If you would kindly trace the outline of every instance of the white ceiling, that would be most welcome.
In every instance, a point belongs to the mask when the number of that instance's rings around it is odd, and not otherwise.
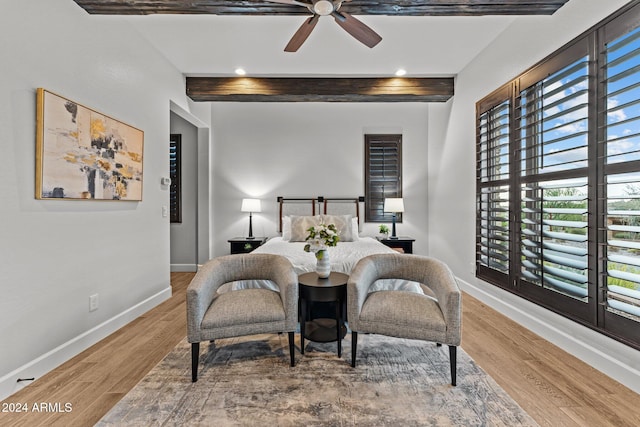
[[[331,17],[323,17],[304,45],[295,53],[287,53],[283,51],[285,45],[304,20],[304,16],[222,16],[200,15],[151,15],[118,17],[100,16],[95,19],[125,19],[185,75],[233,76],[236,67],[245,68],[249,76],[390,76],[399,68],[405,68],[410,76],[424,77],[456,75],[498,35],[517,18],[510,16],[468,17],[409,17],[367,16],[359,18],[383,37],[382,42],[372,49],[362,45],[337,25]],[[547,15],[538,19],[551,19]]]

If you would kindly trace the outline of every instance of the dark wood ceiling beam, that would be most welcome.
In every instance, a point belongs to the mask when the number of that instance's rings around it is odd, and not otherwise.
[[[263,78],[241,77],[186,77],[186,93],[193,101],[212,102],[224,101],[237,102],[445,102],[454,95],[454,78]]]
[[[417,16],[432,15],[436,16],[495,15],[551,15],[569,0],[418,0],[380,1],[354,0],[343,4],[344,10],[354,15],[392,15]],[[191,1],[176,0],[73,0],[90,14],[131,15],[162,14],[203,14],[226,15],[307,15],[310,14],[304,7],[272,3],[264,1],[200,0]]]

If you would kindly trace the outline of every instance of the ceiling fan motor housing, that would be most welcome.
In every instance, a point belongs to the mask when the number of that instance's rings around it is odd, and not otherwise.
[[[334,10],[334,6],[332,2],[328,0],[319,0],[314,2],[313,7],[313,11],[317,14],[322,16],[326,16],[331,14]]]

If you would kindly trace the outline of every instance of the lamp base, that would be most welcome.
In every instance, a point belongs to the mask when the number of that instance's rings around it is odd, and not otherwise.
[[[398,239],[396,231],[396,214],[394,211],[392,218],[392,234],[390,238],[390,239],[394,240]]]
[[[252,228],[252,212],[249,212],[249,237],[248,235],[247,239],[254,239]]]

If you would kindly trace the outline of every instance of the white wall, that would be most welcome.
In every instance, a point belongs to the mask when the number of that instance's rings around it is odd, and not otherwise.
[[[168,175],[169,100],[188,108],[182,76],[120,18],[90,16],[70,0],[31,0],[3,3],[0,18],[0,118],[2,157],[0,181],[0,399],[18,389],[17,378],[39,376],[169,296],[169,218],[162,218],[162,206],[168,204],[168,188],[160,185],[160,178]],[[143,202],[42,201],[34,199],[36,89],[43,87],[145,131]],[[99,310],[89,313],[89,297],[99,293]]]
[[[197,262],[200,266],[213,257],[213,237],[210,230],[213,230],[213,217],[212,213],[213,199],[211,182],[212,178],[211,171],[212,167],[211,158],[212,135],[211,130],[211,104],[200,102],[196,103],[187,99],[187,110],[171,100],[170,105],[171,113],[183,119],[191,125],[196,128],[197,159],[196,163],[197,175],[197,211],[196,215],[197,223]]]
[[[213,235],[215,256],[229,253],[228,238],[248,235],[248,215],[240,212],[241,198],[256,197],[262,200],[262,212],[253,216],[253,235],[258,236],[277,236],[277,196],[293,197],[314,196],[337,197],[364,196],[364,133],[401,133],[403,137],[403,196],[405,200],[404,222],[397,225],[398,234],[416,237],[414,252],[425,254],[428,248],[426,214],[427,204],[427,122],[429,107],[425,104],[278,103],[216,103],[212,105],[213,148]],[[377,235],[378,224],[365,224],[361,233],[365,235]]]
[[[432,105],[430,110],[429,169],[429,253],[449,264],[467,291],[543,336],[637,391],[640,391],[640,356],[639,352],[476,279],[471,269],[475,256],[475,103],[494,90],[530,67],[622,6],[627,1],[572,0],[551,17],[544,20],[533,18],[519,18],[457,76],[455,99],[444,105]]]
[[[170,223],[170,255],[171,271],[197,271],[197,214],[198,202],[197,198],[198,192],[198,129],[186,120],[172,112],[170,116],[170,133],[181,135],[181,223]]]

